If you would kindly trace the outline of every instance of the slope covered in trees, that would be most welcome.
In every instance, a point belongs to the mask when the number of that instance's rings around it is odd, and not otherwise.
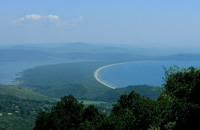
[[[3,95],[7,95],[22,99],[27,99],[39,101],[52,101],[52,99],[48,97],[35,92],[31,90],[29,90],[25,88],[13,86],[4,85],[0,84],[0,94]]]
[[[55,100],[49,98],[40,94],[24,88],[14,86],[0,85],[0,129],[3,130],[14,130],[12,129],[19,130],[29,130],[33,129],[34,125],[34,121],[39,111],[44,110],[49,111],[51,107],[55,104]]]
[[[168,70],[166,70],[166,75],[165,79],[164,90],[160,94],[158,100],[152,100],[146,97],[141,96],[133,91],[129,94],[125,94],[121,95],[117,102],[113,107],[112,112],[108,115],[104,113],[100,113],[94,106],[89,106],[86,108],[72,96],[65,96],[54,106],[50,112],[40,112],[36,121],[35,130],[42,130],[46,129],[53,130],[58,129],[67,130],[71,129],[96,130],[112,130],[130,130],[134,129],[141,130],[156,130],[154,129],[171,130],[173,129],[178,130],[185,130],[198,128],[199,124],[198,123],[200,119],[200,98],[199,94],[200,80],[200,70],[193,67],[187,69],[171,68]]]

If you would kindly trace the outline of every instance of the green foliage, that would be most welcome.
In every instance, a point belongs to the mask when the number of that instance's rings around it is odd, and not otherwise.
[[[200,119],[200,95],[199,97],[200,89],[200,70],[196,68],[192,67],[181,69],[177,67],[175,68],[170,68],[170,69],[166,71],[166,83],[162,86],[164,86],[164,90],[162,94],[168,96],[170,99],[171,104],[170,108],[170,112],[168,117],[165,122],[172,122],[176,125],[174,125],[174,129],[190,129],[197,128],[199,124],[197,123]]]
[[[95,106],[91,105],[85,108],[84,107],[82,102],[79,102],[71,95],[63,97],[57,104],[57,105],[53,107],[50,113],[46,112],[40,112],[36,121],[36,125],[34,129],[36,130],[45,129],[74,129],[92,130],[109,129],[117,130],[120,129],[142,129],[146,130],[148,128],[152,125],[154,125],[159,122],[157,118],[159,114],[159,111],[155,111],[158,105],[156,101],[141,96],[132,91],[129,95],[123,94],[118,101],[114,106],[112,111],[109,116],[99,112]]]
[[[61,101],[58,102],[57,105],[52,108],[51,113],[51,118],[56,119],[60,119],[58,120],[53,120],[53,125],[55,128],[62,129],[68,129],[76,127],[81,122],[82,118],[81,119],[83,112],[83,104],[78,102],[73,96],[66,96],[61,98]]]
[[[7,95],[4,95],[0,94],[0,103],[1,108],[0,109],[0,114],[1,112],[2,116],[0,116],[0,129],[14,129],[12,128],[23,130],[29,130],[33,129],[34,125],[34,122],[38,112],[42,110],[49,111],[50,109],[54,104],[53,102],[45,101],[39,101],[27,99],[23,99]]]
[[[34,126],[34,124],[35,118],[33,118],[29,116],[24,116],[26,115],[22,116],[16,115],[8,116],[2,115],[4,116],[0,117],[0,130],[32,130]]]
[[[97,108],[96,108],[93,106],[88,106],[85,110],[83,103],[76,100],[73,96],[69,95],[70,96],[65,96],[60,99],[62,100],[58,102],[56,106],[53,107],[50,113],[46,112],[40,112],[36,121],[36,125],[34,129],[35,130],[60,130],[80,129],[96,129],[99,125],[104,117],[104,115],[99,113]]]
[[[114,129],[125,129],[129,130],[134,129],[138,129],[145,130],[149,128],[152,123],[153,125],[156,121],[157,123],[156,118],[158,115],[157,111],[155,111],[156,109],[157,104],[156,101],[151,100],[145,97],[142,97],[138,94],[137,94],[133,91],[128,95],[125,94],[121,96],[117,103],[117,104],[114,105],[110,118],[113,119],[113,124]]]
[[[130,130],[134,129],[139,130],[168,130],[179,129],[183,130],[194,129],[198,128],[200,117],[200,97],[198,96],[199,92],[200,80],[200,70],[191,66],[190,68],[181,70],[177,68],[171,68],[166,71],[166,76],[165,80],[164,89],[160,94],[157,100],[153,100],[146,97],[140,95],[133,91],[130,93],[121,95],[117,102],[113,106],[111,113],[107,114],[100,113],[94,106],[89,106],[86,108],[84,108],[82,103],[78,102],[73,96],[69,96],[62,98],[52,110],[50,113],[40,113],[37,120],[35,129],[44,129],[44,126],[49,127],[50,124],[52,129],[71,129],[94,130],[102,130],[100,129],[109,130]],[[37,126],[39,121],[39,125],[40,123],[41,128]],[[58,123],[60,125],[54,125]]]
[[[166,83],[164,86],[165,87],[165,91],[168,95],[177,97],[177,98],[186,100],[189,102],[195,103],[199,103],[200,101],[199,97],[200,89],[200,70],[198,69],[193,68],[195,67],[191,67],[187,69],[181,69],[183,70],[178,69],[177,71],[173,69],[168,70],[166,76],[167,74]]]
[[[53,101],[53,100],[45,96],[30,90],[20,87],[12,86],[4,85],[0,84],[0,94],[4,95],[8,95],[22,99],[27,99],[41,101]]]
[[[0,129],[4,130],[14,130],[12,129],[19,130],[32,130],[34,126],[34,122],[37,115],[39,111],[43,110],[45,111],[49,111],[51,107],[55,104],[53,99],[47,98],[47,97],[27,89],[14,86],[0,85],[0,113],[2,114],[0,117]]]

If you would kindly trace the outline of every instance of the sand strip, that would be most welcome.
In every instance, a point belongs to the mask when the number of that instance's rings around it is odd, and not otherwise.
[[[100,80],[98,76],[99,71],[105,68],[116,65],[123,64],[131,63],[136,62],[138,62],[139,61],[133,61],[129,62],[125,62],[112,64],[103,66],[99,68],[94,72],[94,76],[97,81],[106,86],[110,88],[115,89],[115,87],[109,85]],[[139,62],[145,62],[147,61],[140,61]]]

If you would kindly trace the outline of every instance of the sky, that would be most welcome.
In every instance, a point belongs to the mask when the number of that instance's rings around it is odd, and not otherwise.
[[[200,0],[0,0],[0,45],[15,44],[39,44],[44,43],[75,42],[104,43],[108,43],[126,45],[126,44],[134,46],[164,46],[181,47],[179,46],[188,47],[199,47],[200,41]]]

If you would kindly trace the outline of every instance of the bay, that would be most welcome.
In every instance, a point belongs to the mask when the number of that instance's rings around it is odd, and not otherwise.
[[[98,78],[103,82],[106,84],[115,88],[119,88],[126,87],[130,85],[146,85],[159,86],[161,87],[164,82],[163,78],[165,77],[165,72],[163,68],[163,66],[167,68],[172,67],[175,65],[179,66],[181,68],[187,68],[192,66],[196,67],[200,67],[200,61],[140,61],[136,62],[133,62],[116,64],[106,67],[102,69],[98,72]]]

